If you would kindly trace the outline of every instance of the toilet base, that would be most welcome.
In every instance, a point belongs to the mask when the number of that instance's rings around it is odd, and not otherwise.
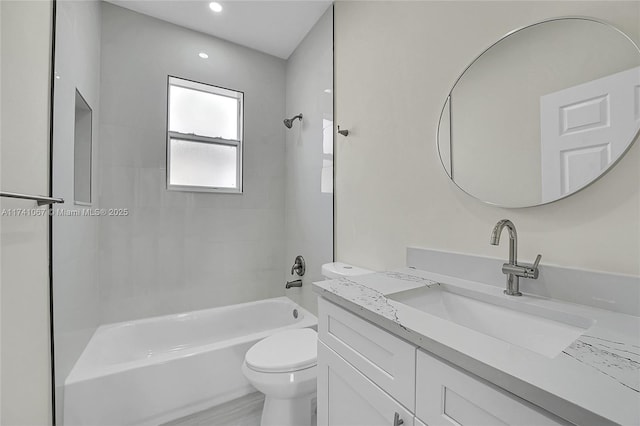
[[[266,396],[261,419],[261,426],[316,426],[316,393],[312,393],[299,398],[291,399],[278,399]]]

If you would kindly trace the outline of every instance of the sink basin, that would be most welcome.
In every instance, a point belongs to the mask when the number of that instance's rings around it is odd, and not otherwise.
[[[427,313],[504,341],[533,351],[550,358],[554,358],[594,324],[593,320],[534,304],[522,302],[515,297],[479,292],[445,284],[441,284],[429,287],[422,287],[388,295],[388,298]]]

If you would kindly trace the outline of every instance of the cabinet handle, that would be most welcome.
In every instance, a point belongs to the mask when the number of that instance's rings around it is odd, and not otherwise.
[[[401,420],[399,413],[395,412],[393,426],[399,426],[404,424],[404,422],[402,418]]]

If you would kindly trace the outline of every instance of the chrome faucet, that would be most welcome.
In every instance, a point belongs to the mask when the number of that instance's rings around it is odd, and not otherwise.
[[[508,263],[503,264],[502,272],[507,275],[505,294],[512,296],[521,296],[522,294],[519,290],[519,277],[537,279],[539,274],[538,266],[542,255],[538,255],[533,265],[518,265],[517,260],[517,233],[514,225],[509,219],[504,219],[497,222],[492,231],[489,244],[498,246],[503,228],[507,228],[509,235],[509,259]]]

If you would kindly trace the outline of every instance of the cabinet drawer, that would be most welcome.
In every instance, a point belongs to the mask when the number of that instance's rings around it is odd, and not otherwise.
[[[568,423],[541,409],[464,371],[454,367],[421,350],[417,350],[416,416],[429,426],[503,425],[542,426],[567,426]]]
[[[319,339],[381,388],[410,410],[414,411],[415,399],[415,359],[416,347],[403,340],[320,297],[318,302],[319,314]]]
[[[318,342],[318,426],[392,426],[400,423],[404,426],[413,426],[414,415],[359,372],[336,353],[321,342]],[[396,413],[398,417],[398,422],[395,422]]]

